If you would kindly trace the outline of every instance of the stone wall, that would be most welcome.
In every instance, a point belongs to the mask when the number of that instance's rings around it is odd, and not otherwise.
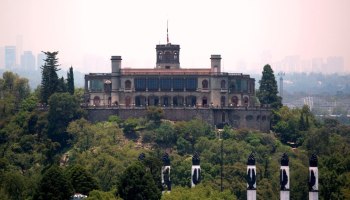
[[[174,121],[188,121],[192,119],[197,118],[201,119],[213,126],[217,126],[218,127],[224,124],[228,124],[235,128],[246,128],[251,129],[260,130],[267,133],[270,129],[271,111],[267,109],[253,108],[246,109],[244,108],[164,108],[164,118]],[[146,108],[117,108],[95,107],[85,109],[88,111],[88,120],[94,122],[107,120],[109,116],[114,115],[118,115],[122,119],[126,119],[132,117],[145,117],[147,112]]]

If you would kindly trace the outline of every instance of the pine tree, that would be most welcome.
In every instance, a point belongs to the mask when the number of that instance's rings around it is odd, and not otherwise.
[[[70,182],[66,177],[62,171],[58,166],[53,166],[47,170],[39,184],[37,192],[35,196],[34,195],[34,199],[41,200],[68,200],[73,194],[73,188]]]
[[[42,52],[46,55],[45,64],[41,67],[42,71],[41,92],[41,102],[46,103],[47,103],[50,96],[54,93],[58,91],[59,79],[57,73],[59,64],[58,63],[58,58],[56,58],[56,57],[58,53],[57,51],[55,52]]]
[[[69,92],[72,96],[74,93],[74,80],[73,67],[70,67],[69,70],[69,72],[67,72],[67,92]]]
[[[128,167],[120,177],[120,183],[118,186],[118,194],[125,200],[140,199],[157,200],[161,198],[161,193],[150,173],[150,172],[146,170],[144,165],[140,163],[134,163]]]
[[[71,183],[74,189],[75,193],[80,193],[86,195],[88,195],[90,191],[95,190],[93,189],[98,189],[98,186],[96,181],[93,177],[86,169],[79,165],[75,165],[67,169],[66,173],[67,175],[67,177]]]
[[[259,90],[257,94],[259,101],[263,104],[267,104],[271,105],[272,108],[277,109],[281,107],[282,105],[281,101],[281,97],[277,96],[278,90],[277,83],[275,78],[274,73],[270,65],[269,66],[268,64],[264,66],[261,80],[259,81],[260,85]]]

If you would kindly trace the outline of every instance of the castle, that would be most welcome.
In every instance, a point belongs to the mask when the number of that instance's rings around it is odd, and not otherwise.
[[[111,56],[111,73],[90,73],[85,76],[85,100],[90,119],[93,121],[104,120],[111,114],[116,114],[123,118],[144,116],[147,106],[161,106],[164,110],[165,118],[172,120],[187,120],[197,117],[204,119],[210,124],[219,126],[225,124],[229,124],[234,127],[241,128],[251,128],[265,131],[269,131],[270,111],[262,108],[258,105],[255,95],[255,80],[248,75],[240,73],[227,73],[221,71],[221,55],[211,55],[210,60],[210,68],[199,68],[193,69],[180,67],[180,45],[171,44],[167,37],[167,43],[156,45],[156,67],[147,69],[135,68],[122,68],[122,60],[121,56]]]

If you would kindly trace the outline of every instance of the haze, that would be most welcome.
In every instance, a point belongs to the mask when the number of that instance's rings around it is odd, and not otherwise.
[[[314,58],[321,58],[325,59],[330,56],[339,56],[344,58],[344,68],[337,73],[350,72],[350,38],[350,1],[346,0],[239,0],[219,1],[151,0],[147,1],[85,0],[0,0],[0,46],[15,45],[17,36],[21,35],[23,39],[23,50],[30,50],[36,54],[42,51],[59,51],[59,61],[64,69],[72,66],[77,70],[85,72],[110,72],[110,56],[115,55],[121,55],[123,59],[123,67],[155,67],[155,44],[166,43],[166,25],[168,19],[170,43],[181,44],[180,61],[182,67],[209,67],[211,54],[221,54],[223,58],[222,63],[225,71],[250,73],[254,72],[260,73],[264,64],[271,63],[275,70],[293,71],[277,64],[286,57],[298,55],[302,61],[309,62]],[[309,72],[313,70],[305,65],[305,70],[302,66],[293,70]],[[326,67],[321,70],[330,73],[334,70]]]

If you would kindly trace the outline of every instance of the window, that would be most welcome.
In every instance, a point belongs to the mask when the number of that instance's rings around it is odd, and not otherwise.
[[[100,97],[99,96],[95,96],[93,100],[93,104],[96,106],[99,106],[100,104]]]
[[[138,91],[145,91],[146,89],[146,79],[144,78],[135,78],[134,81],[135,90]]]
[[[249,104],[249,98],[248,97],[244,97],[244,106],[248,106]]]
[[[126,90],[130,90],[131,88],[131,81],[130,80],[126,80],[125,83],[125,88]]]
[[[158,91],[159,89],[159,82],[158,78],[149,78],[147,81],[147,86],[149,91]]]
[[[203,80],[202,83],[202,88],[204,89],[208,89],[208,84],[209,86],[208,81],[209,80]]]
[[[221,82],[221,89],[226,89],[226,82],[227,81],[223,80]]]
[[[194,78],[190,77],[192,78],[187,78],[186,81],[186,90],[189,91],[195,91],[197,88],[197,78]]]
[[[160,87],[161,91],[170,91],[172,86],[172,82],[171,78],[161,78],[160,81]]]
[[[184,79],[182,78],[174,78],[173,81],[173,90],[176,91],[183,91],[184,87]]]
[[[208,102],[206,97],[203,97],[202,100],[202,106],[204,107],[208,107]]]
[[[225,106],[226,102],[226,100],[225,96],[221,96],[221,106]]]
[[[103,91],[104,87],[103,81],[101,80],[91,80],[90,83],[90,87],[91,91],[98,92],[99,92]]]
[[[235,107],[239,106],[238,105],[238,98],[235,96],[233,96],[231,100],[232,101],[232,105]]]

